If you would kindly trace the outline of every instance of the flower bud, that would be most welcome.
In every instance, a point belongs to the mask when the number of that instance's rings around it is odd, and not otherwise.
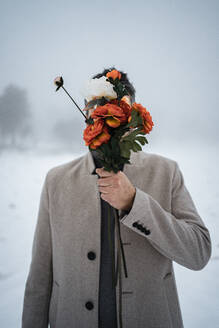
[[[64,82],[62,76],[59,76],[54,79],[54,84],[57,86],[56,91],[58,91],[58,90],[62,85],[63,87]]]

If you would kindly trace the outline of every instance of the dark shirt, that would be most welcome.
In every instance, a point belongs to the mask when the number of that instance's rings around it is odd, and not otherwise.
[[[115,221],[113,213],[112,208],[107,202],[101,198],[101,246],[100,265],[99,288],[99,310],[98,308],[99,321],[98,328],[116,328],[117,326],[116,298],[116,291],[115,286],[113,289],[112,272],[112,264],[113,266],[108,236],[108,210],[110,210],[110,218],[111,216],[110,225],[111,237],[114,256],[115,259],[115,243],[114,245],[115,237]],[[98,153],[95,151],[91,151],[96,167],[103,167],[98,160]]]

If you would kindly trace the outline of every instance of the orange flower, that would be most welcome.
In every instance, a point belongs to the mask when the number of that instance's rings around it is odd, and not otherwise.
[[[142,131],[146,133],[146,134],[150,132],[151,131],[154,124],[152,120],[152,118],[149,112],[146,108],[141,105],[142,104],[133,103],[132,108],[133,109],[139,112],[142,118],[143,123],[143,127]],[[131,115],[128,119],[128,122],[132,121],[131,120]]]
[[[127,120],[126,114],[124,112],[122,108],[116,105],[111,103],[104,104],[106,105],[96,107],[96,109],[92,112],[91,117],[94,119],[101,118],[105,118],[105,123],[111,127],[115,128],[119,126],[121,125],[119,124],[126,122]]]
[[[120,106],[118,107],[122,108],[123,111],[126,116],[127,119],[130,116],[131,112],[131,107],[127,102],[127,101],[121,99],[120,102]],[[109,102],[116,105],[118,105],[119,101],[116,99],[114,99]]]
[[[111,135],[109,134],[107,126],[104,125],[104,120],[100,119],[97,119],[96,121],[95,119],[93,124],[89,124],[85,129],[83,134],[83,138],[85,141],[85,145],[88,146],[89,144],[90,148],[95,149],[101,145],[103,143],[107,143],[108,141],[111,137]]]
[[[111,71],[106,74],[106,77],[110,78],[108,77],[111,77],[114,81],[117,77],[120,81],[121,77],[121,73],[118,71],[114,69],[114,70]]]

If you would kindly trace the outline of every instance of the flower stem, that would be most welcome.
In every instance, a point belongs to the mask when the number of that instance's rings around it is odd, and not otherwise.
[[[86,115],[85,115],[77,104],[71,96],[64,87],[63,85],[62,87],[63,89],[73,102],[80,111],[85,118],[87,121],[87,119]]]

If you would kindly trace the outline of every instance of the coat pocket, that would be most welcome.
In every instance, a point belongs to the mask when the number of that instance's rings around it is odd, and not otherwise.
[[[59,295],[59,285],[54,279],[52,290],[50,301],[49,314],[49,318],[50,328],[55,328],[57,316],[58,301]]]

